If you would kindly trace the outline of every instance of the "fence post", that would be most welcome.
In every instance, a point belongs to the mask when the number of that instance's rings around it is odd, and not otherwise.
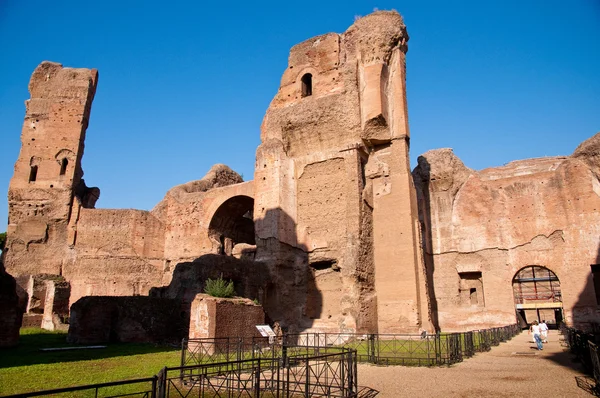
[[[309,360],[307,357],[305,360],[305,398],[309,398],[310,396],[310,375],[309,364]],[[343,371],[343,365],[342,367],[342,373]]]
[[[186,338],[184,338],[182,339],[181,348],[181,367],[185,366],[186,354],[187,347],[188,347]]]
[[[153,375],[152,385],[151,398],[157,398],[157,381],[158,377],[156,374],[154,377]]]
[[[166,398],[166,397],[167,369],[166,367],[163,367],[159,372],[157,376],[157,386],[158,384],[157,393],[157,397],[155,398]]]
[[[260,396],[260,381],[261,361],[260,357],[257,361],[258,366],[257,367],[255,371],[255,376],[254,393],[254,397],[259,398]]]
[[[437,365],[441,365],[441,357],[442,353],[441,352],[441,335],[439,331],[437,331],[434,340],[434,346],[436,358],[436,363]]]
[[[368,351],[368,361],[375,364],[377,362],[376,359],[376,351],[375,344],[376,334],[369,334],[368,341],[367,339]]]

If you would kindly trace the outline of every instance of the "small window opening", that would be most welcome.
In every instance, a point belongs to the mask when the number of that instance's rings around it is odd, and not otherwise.
[[[459,295],[460,302],[464,306],[478,305],[479,306],[485,306],[484,299],[484,293],[483,289],[482,276],[481,272],[463,272],[459,274],[460,278]]]
[[[38,166],[31,166],[29,177],[29,182],[35,182],[37,177]]]
[[[61,166],[60,173],[61,176],[65,175],[68,164],[68,159],[64,158],[63,158],[61,162]]]
[[[310,263],[310,267],[314,269],[315,270],[321,270],[332,269],[335,271],[339,271],[339,267],[337,266],[337,262],[334,260],[325,260],[321,261],[317,261]]]
[[[302,97],[312,96],[312,74],[308,73],[301,78],[302,86]]]
[[[218,249],[218,254],[220,255],[224,255],[225,253],[225,236],[221,235],[220,234],[219,241],[220,241],[220,245]]]
[[[475,288],[470,288],[470,301],[471,305],[476,305],[478,304],[477,293],[477,289]]]

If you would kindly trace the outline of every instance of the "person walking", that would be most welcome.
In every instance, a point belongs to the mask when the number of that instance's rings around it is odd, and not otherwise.
[[[537,345],[537,349],[539,350],[543,350],[543,346],[541,336],[541,332],[540,327],[538,323],[538,321],[534,321],[531,326],[529,332],[531,334],[532,334],[535,341]]]
[[[541,335],[541,336],[543,343],[547,343],[548,329],[549,329],[546,323],[545,324],[545,320],[541,320],[543,321],[539,324]]]

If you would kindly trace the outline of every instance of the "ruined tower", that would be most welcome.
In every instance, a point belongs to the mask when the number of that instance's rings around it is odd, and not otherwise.
[[[264,118],[255,169],[255,219],[257,242],[257,259],[271,264],[279,286],[287,286],[278,294],[279,308],[295,308],[294,319],[302,319],[299,329],[377,331],[384,332],[417,331],[422,328],[431,329],[425,285],[425,273],[421,254],[416,202],[408,155],[409,143],[405,78],[405,61],[408,37],[402,18],[397,12],[377,12],[358,20],[342,35],[331,33],[310,39],[293,47],[279,89]],[[289,293],[306,285],[306,294],[299,297]]]
[[[98,188],[87,188],[82,178],[81,160],[83,155],[84,141],[92,102],[95,93],[98,76],[97,70],[64,68],[59,63],[43,62],[34,71],[29,84],[30,99],[26,101],[26,112],[21,137],[21,149],[9,187],[8,198],[9,202],[8,237],[5,269],[14,276],[44,273],[61,275],[64,264],[70,260],[69,249],[75,243],[75,226],[79,207],[93,207],[99,195]]]

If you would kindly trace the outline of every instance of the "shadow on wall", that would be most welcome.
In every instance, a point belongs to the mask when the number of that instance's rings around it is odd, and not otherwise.
[[[429,186],[431,168],[425,157],[421,156],[418,159],[418,165],[413,171],[413,178],[417,195],[417,199],[419,212],[419,220],[421,229],[423,256],[425,264],[426,273],[427,293],[429,296],[429,309],[432,323],[436,331],[440,331],[438,315],[438,307],[434,284],[434,276],[435,266],[433,256],[433,248],[431,226],[431,202]]]
[[[175,266],[171,283],[167,286],[151,288],[149,296],[181,300],[188,320],[191,303],[196,295],[204,292],[206,280],[220,278],[233,281],[237,296],[259,301],[266,313],[268,323],[278,322],[284,330],[291,332],[300,332],[312,327],[314,319],[319,318],[322,312],[322,294],[317,290],[314,271],[308,265],[308,257],[305,246],[298,245],[294,221],[281,209],[266,210],[264,218],[254,220],[267,234],[272,233],[272,237],[262,238],[256,234],[256,261],[240,259],[224,254],[209,254],[201,256],[193,261],[180,263]]]
[[[588,264],[587,276],[585,285],[572,309],[572,326],[578,329],[595,333],[600,335],[600,314],[597,308],[600,304],[600,244],[599,246],[595,262],[595,264]]]
[[[600,303],[600,244],[597,253],[595,264],[589,265],[588,274],[585,285],[572,309],[573,318],[572,321],[566,320],[572,327],[589,332],[593,332],[596,336],[596,344],[600,343],[600,317],[596,308]],[[567,351],[566,345],[563,345],[565,351],[547,356],[548,359],[562,366],[570,368],[580,372],[585,372],[583,364],[577,360],[571,352]],[[556,344],[550,338],[550,344]],[[564,278],[568,278],[565,274]]]
[[[234,282],[236,296],[258,301],[264,307],[268,323],[278,322],[284,331],[299,332],[311,327],[314,319],[319,318],[322,311],[322,296],[316,287],[314,273],[308,266],[307,254],[303,247],[296,247],[289,243],[297,241],[293,221],[286,213],[278,209],[267,211],[263,219],[255,220],[267,231],[275,231],[275,236],[285,236],[286,244],[278,238],[257,239],[256,255],[261,261],[240,259],[224,254],[206,254],[192,261],[177,264],[174,270],[171,283],[167,286],[151,288],[149,297],[130,297],[116,296],[112,297],[92,296],[80,298],[71,308],[71,321],[68,340],[74,343],[91,344],[110,342],[178,342],[188,335],[190,319],[191,304],[197,294],[203,293],[207,279],[223,278]]]

